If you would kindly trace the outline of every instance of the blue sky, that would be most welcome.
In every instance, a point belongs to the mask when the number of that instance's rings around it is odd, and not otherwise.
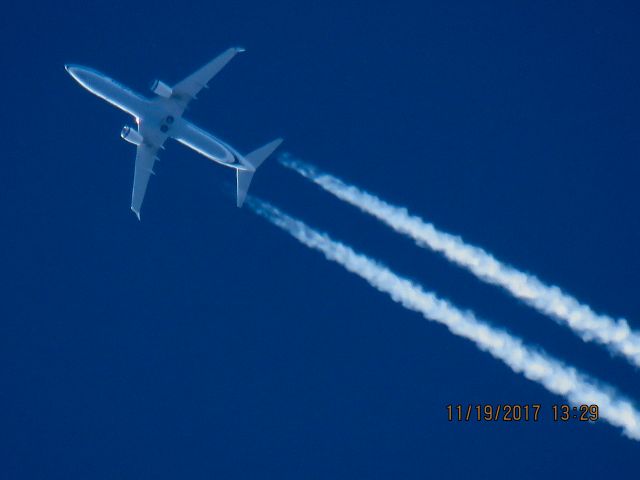
[[[594,426],[550,422],[550,406],[563,402],[442,328],[404,309],[234,202],[225,191],[234,174],[175,143],[168,143],[149,188],[140,223],[129,209],[135,149],[118,137],[130,118],[83,90],[63,69],[65,62],[90,66],[145,94],[153,78],[175,82],[229,46],[242,44],[248,51],[232,61],[185,116],[246,152],[280,135],[286,139],[282,149],[400,205],[580,298],[597,310],[625,318],[640,329],[637,185],[639,173],[638,7],[628,2],[456,2],[346,2],[318,5],[295,2],[192,2],[185,6],[157,1],[7,5],[0,26],[4,49],[3,173],[0,177],[0,214],[5,226],[0,242],[4,285],[1,304],[1,467],[4,478],[420,478],[580,476],[591,478],[631,472],[639,447],[604,422]],[[640,397],[636,370],[598,346],[584,343],[562,327],[342,203],[270,160],[254,178],[253,192],[465,308],[607,382],[637,401]],[[547,418],[535,424],[459,424],[446,421],[447,403],[541,403]]]

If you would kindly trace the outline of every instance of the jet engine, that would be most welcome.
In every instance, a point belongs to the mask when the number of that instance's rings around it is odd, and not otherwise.
[[[121,136],[124,140],[137,146],[141,145],[144,140],[141,134],[136,130],[128,126],[124,126],[121,132]]]
[[[151,85],[151,90],[158,95],[162,97],[167,98],[171,97],[172,93],[172,88],[163,82],[159,80],[155,80]]]

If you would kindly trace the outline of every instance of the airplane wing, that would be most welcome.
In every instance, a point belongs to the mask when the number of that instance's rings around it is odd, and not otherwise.
[[[236,54],[244,51],[244,49],[239,47],[234,47],[228,49],[217,57],[186,78],[174,85],[171,99],[176,102],[182,113],[192,99],[195,99],[197,94],[204,88],[208,88],[207,84]]]
[[[157,159],[156,155],[159,147],[153,146],[143,143],[137,147],[132,196],[131,209],[137,216],[140,221],[140,211],[146,191],[150,176],[154,174],[153,169],[154,164]]]

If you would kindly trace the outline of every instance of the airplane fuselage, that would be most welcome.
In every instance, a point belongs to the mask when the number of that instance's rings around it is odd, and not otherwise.
[[[74,79],[90,92],[135,117],[137,124],[144,123],[147,127],[144,142],[152,146],[161,147],[165,140],[170,137],[188,146],[204,156],[220,164],[241,170],[253,170],[251,166],[243,163],[243,157],[231,146],[183,118],[181,114],[164,106],[161,98],[151,99],[144,97],[105,75],[93,69],[75,65],[65,65],[66,69]]]
[[[125,125],[119,134],[124,140],[136,146],[135,162],[131,200],[131,209],[139,219],[142,206],[151,176],[155,174],[154,166],[166,140],[172,138],[209,159],[235,170],[236,178],[236,206],[241,207],[247,196],[248,190],[257,169],[282,143],[282,138],[275,139],[243,155],[225,142],[184,119],[183,112],[197,96],[231,59],[244,50],[240,47],[230,47],[195,71],[171,86],[159,80],[153,82],[150,89],[155,95],[148,99],[93,69],[75,65],[64,65],[67,72],[86,89],[134,117],[138,128]]]

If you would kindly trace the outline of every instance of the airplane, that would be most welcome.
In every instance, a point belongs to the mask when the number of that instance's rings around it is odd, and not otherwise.
[[[237,182],[237,207],[242,206],[255,171],[275,150],[282,141],[280,137],[246,155],[242,155],[227,143],[206,132],[183,118],[183,113],[189,104],[203,88],[208,88],[208,83],[237,53],[244,52],[244,48],[230,48],[189,76],[172,86],[156,79],[151,85],[151,90],[156,96],[152,98],[146,98],[93,69],[76,65],[68,64],[64,67],[70,75],[87,90],[133,116],[137,127],[124,126],[121,132],[121,138],[137,146],[131,208],[140,221],[140,212],[150,176],[155,173],[153,168],[159,150],[164,148],[163,143],[170,137],[201,154],[211,160],[236,170]]]

